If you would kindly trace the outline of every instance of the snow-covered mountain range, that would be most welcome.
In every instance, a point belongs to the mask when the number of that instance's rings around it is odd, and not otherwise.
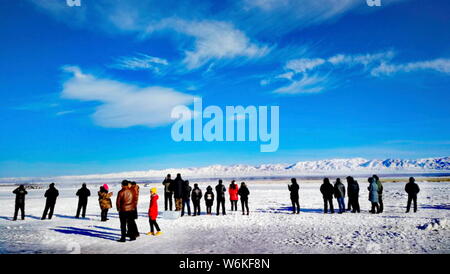
[[[82,181],[97,182],[110,182],[119,181],[123,179],[144,180],[159,180],[169,173],[173,176],[177,173],[181,173],[183,177],[191,179],[224,178],[274,177],[301,175],[307,176],[320,175],[348,175],[369,174],[373,173],[382,174],[429,173],[450,173],[450,157],[442,157],[438,158],[428,158],[412,160],[393,159],[375,160],[368,160],[363,158],[337,159],[310,161],[302,161],[291,164],[277,164],[249,165],[241,164],[225,166],[226,165],[213,165],[202,167],[138,171],[103,174],[82,175],[74,176],[42,177],[0,178],[0,183],[34,182],[34,183],[55,181],[56,182],[78,182]]]

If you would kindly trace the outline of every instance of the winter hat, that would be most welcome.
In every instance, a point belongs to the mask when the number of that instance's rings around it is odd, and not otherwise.
[[[107,184],[103,184],[104,189],[107,191],[109,190],[109,188]]]
[[[157,188],[153,187],[155,188],[151,188],[150,192],[152,193],[150,194],[156,194],[157,192]]]

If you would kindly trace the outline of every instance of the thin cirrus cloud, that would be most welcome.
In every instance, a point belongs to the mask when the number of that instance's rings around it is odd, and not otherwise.
[[[396,73],[406,73],[424,70],[435,71],[441,73],[450,74],[450,59],[441,58],[432,60],[394,64],[392,60],[397,54],[392,50],[374,53],[360,54],[337,54],[327,58],[301,58],[288,61],[283,68],[283,72],[276,74],[276,75],[260,81],[261,85],[265,86],[281,81],[288,82],[284,86],[274,89],[272,93],[287,94],[313,93],[322,91],[329,87],[330,81],[334,78],[339,78],[338,72],[358,68],[352,72],[361,75],[368,75],[374,77],[387,76],[391,76]]]
[[[149,70],[154,72],[160,74],[163,68],[169,65],[168,61],[165,59],[157,57],[147,55],[147,54],[140,53],[134,56],[123,56],[116,58],[114,63],[110,67],[121,70]]]
[[[267,54],[271,49],[266,45],[261,45],[250,40],[245,33],[234,27],[233,24],[226,22],[209,20],[193,21],[189,21],[177,18],[169,18],[163,20],[156,24],[151,26],[146,30],[149,34],[154,32],[168,29],[185,35],[194,38],[194,43],[192,49],[184,49],[185,56],[183,62],[188,69],[193,69],[198,68],[215,59],[229,59],[238,57],[253,58],[258,58]]]
[[[83,73],[79,67],[73,66],[67,66],[62,69],[72,76],[64,82],[61,94],[62,98],[83,101],[92,101],[101,102],[92,115],[95,124],[103,127],[114,128],[124,128],[134,126],[139,126],[156,127],[168,124],[174,121],[170,114],[173,107],[180,105],[191,105],[195,97],[192,95],[179,92],[172,89],[158,86],[142,87],[109,79],[98,78],[92,75]]]
[[[384,75],[388,76],[392,75],[396,73],[402,72],[404,73],[417,71],[422,70],[429,70],[438,72],[443,73],[450,74],[450,59],[440,58],[438,59],[430,60],[415,62],[411,62],[404,64],[391,64],[383,62],[378,66],[372,69],[371,74],[373,76],[380,76]]]
[[[322,91],[326,88],[325,84],[328,80],[326,76],[313,75],[311,76],[305,73],[299,80],[290,80],[290,84],[281,87],[274,90],[273,93],[280,94],[288,94],[309,93],[317,93]]]

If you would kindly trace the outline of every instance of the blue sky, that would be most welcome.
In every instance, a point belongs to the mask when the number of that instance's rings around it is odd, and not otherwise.
[[[42,1],[25,0],[3,2],[0,11],[0,106],[0,177],[99,173],[162,168],[244,163],[253,164],[348,157],[385,158],[415,158],[450,155],[450,92],[450,2],[443,0],[384,0],[381,7],[368,7],[364,0],[322,1],[319,6],[315,0],[155,1],[139,1],[81,0],[81,7],[68,7],[65,0]],[[202,97],[204,105],[216,105],[224,108],[228,105],[280,105],[280,144],[277,152],[261,153],[258,142],[173,142],[170,133],[171,126],[170,111],[175,104],[190,104],[192,97]]]

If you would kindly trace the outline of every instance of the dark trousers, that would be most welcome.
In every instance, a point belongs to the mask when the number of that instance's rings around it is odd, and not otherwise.
[[[88,202],[87,200],[83,201],[84,200],[79,200],[77,209],[76,218],[79,218],[81,209],[82,211],[82,217],[85,218],[86,212],[87,202]]]
[[[169,208],[171,212],[173,208],[173,206],[172,208],[173,204],[173,201],[172,196],[173,198],[173,193],[171,192],[165,192],[164,196],[164,200],[165,210],[166,212]]]
[[[213,202],[209,203],[206,203],[206,208],[207,214],[211,214],[212,212],[212,206]]]
[[[417,196],[415,195],[408,195],[407,208],[406,212],[409,212],[410,210],[411,202],[413,202],[414,212],[417,212]]]
[[[219,198],[221,199],[217,199],[217,215],[219,215],[220,209],[220,205],[222,208],[222,214],[225,215],[226,215],[225,206],[225,198]]]
[[[358,212],[359,214],[360,210],[359,201],[358,197],[355,197],[349,196],[348,201],[349,202],[351,209],[352,207],[352,212]]]
[[[24,220],[25,216],[24,207],[25,209],[25,204],[23,203],[15,203],[15,207],[14,216],[13,220],[17,220],[18,212],[20,208],[21,214],[21,219]]]
[[[101,212],[101,221],[107,221],[107,217],[108,211],[110,209],[102,209]]]
[[[324,213],[328,213],[328,204],[330,208],[330,212],[333,213],[334,213],[333,201],[332,197],[328,198],[323,197],[325,198],[323,198],[324,202]]]
[[[140,233],[139,232],[136,224],[135,221],[133,221],[134,225],[133,232],[134,232],[133,236],[134,235],[137,237],[139,237]],[[136,209],[132,211],[133,218],[134,220],[138,219],[138,213],[137,209]]]
[[[200,210],[201,212],[200,205],[200,200],[194,201],[196,200],[193,200],[193,204],[194,210],[193,208],[194,214],[192,215],[197,216],[195,215],[200,215]]]
[[[128,235],[131,239],[135,239],[136,235],[137,227],[135,222],[134,215],[133,211],[125,211],[123,212],[119,212],[120,225],[121,231],[121,239],[125,239]]]
[[[341,213],[345,212],[345,198],[343,197],[339,197],[337,198],[336,198],[338,203],[339,211],[339,213]]]
[[[45,208],[41,219],[46,219],[48,212],[48,219],[51,219],[53,215],[55,205],[56,201],[46,201]]]
[[[291,198],[292,206],[293,213],[299,213],[300,211],[299,198]]]
[[[160,231],[160,230],[159,226],[156,221],[156,220],[157,219],[153,220],[150,218],[149,217],[150,229],[151,233],[154,233],[154,229],[155,227],[158,232]]]
[[[230,200],[231,204],[231,211],[237,211],[237,202],[239,201],[235,200]]]
[[[247,214],[248,216],[249,212],[248,199],[243,199],[241,198],[242,213],[244,214],[245,212],[244,208],[245,210],[246,208]]]
[[[379,209],[378,213],[382,213],[384,209],[382,195],[379,195]]]
[[[379,211],[379,207],[378,203],[372,202],[372,207],[370,212],[373,213],[378,213]]]
[[[189,216],[191,215],[190,200],[191,199],[183,199],[182,209],[181,216],[184,216],[185,210],[186,206],[187,207],[187,211]]]

